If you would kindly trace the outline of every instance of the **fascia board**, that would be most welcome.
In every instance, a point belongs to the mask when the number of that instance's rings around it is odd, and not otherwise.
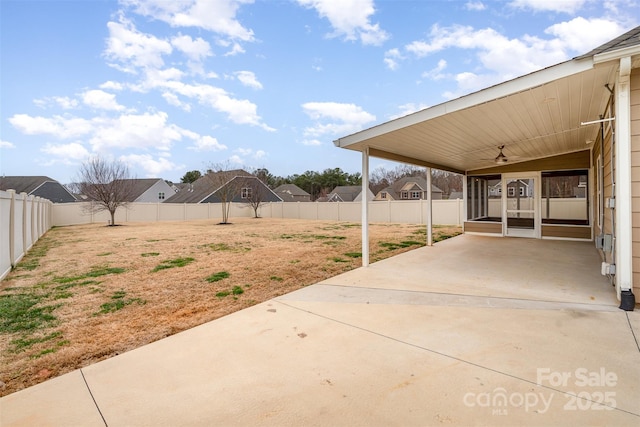
[[[640,45],[635,45],[616,50],[594,55],[593,60],[593,64],[600,64],[606,62],[617,60],[624,57],[628,57],[640,54]]]

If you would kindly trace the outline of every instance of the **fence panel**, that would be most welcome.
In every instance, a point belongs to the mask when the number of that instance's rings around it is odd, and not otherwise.
[[[36,221],[38,220],[37,215],[38,213],[36,208],[35,210],[36,205],[34,202],[35,196],[29,196],[25,201],[25,207],[23,213],[24,216],[22,224],[23,228],[23,240],[24,238],[23,246],[27,252],[30,249],[39,236],[38,235],[36,227],[34,227]]]
[[[206,204],[135,203],[131,203],[128,209],[121,208],[116,211],[116,223],[128,222],[181,221],[204,219],[212,219],[220,221],[222,217],[221,205],[216,203]],[[266,218],[283,218],[317,220],[361,222],[361,202],[306,202],[276,203],[264,203],[259,210],[259,216]],[[428,218],[428,202],[423,200],[414,201],[377,201],[369,203],[369,222],[413,223],[425,224]],[[53,225],[64,225],[108,222],[110,218],[108,212],[87,213],[82,210],[84,203],[67,203],[53,205]],[[434,200],[432,204],[434,225],[460,225],[463,217],[463,204],[461,200]],[[253,217],[255,211],[246,203],[231,203],[229,215],[230,221],[234,218]]]
[[[12,207],[11,193],[4,191],[0,191],[0,260],[0,278],[3,278],[11,270],[12,262],[10,241],[10,236],[13,225],[11,221]]]
[[[39,197],[29,196],[25,193],[17,194],[12,190],[0,191],[0,280],[4,278],[39,238],[50,228],[53,203]]]
[[[15,194],[13,206],[13,219],[14,217],[13,226],[13,242],[12,265],[16,265],[19,260],[23,257],[26,249],[24,246],[24,215],[25,204],[27,196],[25,192],[20,194]]]

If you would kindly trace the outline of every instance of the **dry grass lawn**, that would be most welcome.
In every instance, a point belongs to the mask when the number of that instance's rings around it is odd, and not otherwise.
[[[360,266],[360,224],[316,221],[234,218],[231,225],[219,225],[212,221],[132,223],[110,228],[100,224],[55,228],[49,231],[0,285],[0,395],[4,395],[124,352]],[[370,228],[372,262],[421,246],[425,239],[425,227],[418,225],[374,224]],[[462,231],[456,227],[441,227],[434,230],[436,239],[449,237]]]

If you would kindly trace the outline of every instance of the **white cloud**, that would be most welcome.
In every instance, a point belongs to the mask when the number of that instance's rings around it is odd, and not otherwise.
[[[47,144],[41,148],[41,151],[51,156],[59,158],[51,160],[59,161],[66,164],[72,164],[86,159],[90,154],[88,150],[81,144],[76,142],[65,144]]]
[[[257,105],[247,100],[233,98],[223,89],[209,85],[201,84],[196,84],[192,85],[180,82],[172,81],[168,82],[163,82],[159,85],[166,89],[186,97],[197,99],[201,104],[210,106],[216,110],[225,113],[232,122],[239,124],[246,124],[260,127],[268,131],[274,131],[276,130],[263,123],[261,118],[257,113]]]
[[[548,27],[545,32],[555,37],[547,39],[526,35],[511,39],[491,28],[478,29],[468,26],[455,25],[448,27],[433,26],[427,41],[419,40],[406,45],[405,49],[418,57],[422,57],[451,48],[473,50],[482,68],[475,68],[478,77],[477,81],[491,81],[492,84],[520,76],[566,60],[577,54],[582,54],[621,33],[623,29],[615,22],[598,18],[589,20],[582,18],[575,19]],[[481,76],[482,72],[493,75],[489,78]],[[469,81],[465,78],[457,77],[459,81]],[[483,86],[472,89],[479,89]]]
[[[322,142],[320,140],[316,139],[304,139],[302,142],[303,145],[310,146],[318,146],[322,145]]]
[[[236,155],[232,155],[229,159],[230,162],[236,164],[243,165],[244,163],[243,159],[240,156]]]
[[[244,157],[250,157],[257,160],[265,157],[267,154],[265,151],[261,150],[254,150],[250,148],[238,148],[234,151],[239,154],[235,155],[237,158]]]
[[[163,92],[162,97],[166,100],[168,104],[178,107],[187,112],[191,112],[191,105],[187,103],[181,101],[174,93],[168,92]]]
[[[237,54],[245,53],[245,49],[238,43],[233,43],[231,50],[227,51],[224,55],[225,57],[239,55]]]
[[[121,156],[120,160],[130,165],[136,165],[142,168],[146,173],[146,177],[152,178],[161,176],[166,172],[179,170],[184,168],[184,165],[177,165],[166,158],[161,156],[155,159],[150,154],[128,154],[130,155]]]
[[[124,110],[123,106],[118,104],[114,95],[98,89],[96,90],[90,90],[86,91],[81,95],[84,104],[94,109],[107,110],[117,111]]]
[[[162,112],[134,114],[123,114],[116,118],[94,118],[93,123],[94,127],[92,136],[89,140],[93,147],[94,151],[102,152],[113,148],[124,149],[130,148],[145,149],[169,150],[173,143],[182,139],[184,130],[173,124],[167,123],[168,114]]]
[[[258,90],[263,88],[262,84],[258,81],[254,73],[250,71],[239,71],[235,73],[238,80],[244,85]]]
[[[50,105],[55,105],[65,110],[77,108],[79,104],[77,99],[66,97],[46,97],[41,99],[36,99],[33,101],[35,105],[41,108],[45,108]]]
[[[465,5],[465,9],[472,11],[481,11],[486,9],[486,6],[480,1],[468,1]]]
[[[207,57],[212,55],[211,47],[208,42],[199,37],[197,39],[193,39],[189,36],[180,34],[179,36],[176,36],[171,39],[171,44],[176,48],[181,51],[192,61],[200,61]]]
[[[145,72],[144,80],[140,83],[136,85],[131,85],[131,90],[141,92],[145,92],[153,89],[166,87],[169,85],[181,80],[184,76],[184,72],[176,68],[161,69],[147,69]]]
[[[0,148],[7,148],[5,149],[15,148],[15,145],[12,143],[8,141],[2,140],[0,140]]]
[[[509,6],[517,9],[539,11],[545,11],[560,12],[569,14],[573,14],[583,7],[587,0],[514,0],[509,3]]]
[[[607,41],[612,40],[624,32],[625,29],[618,23],[610,20],[597,18],[587,19],[581,17],[577,17],[567,22],[562,22],[551,26],[545,29],[545,33],[554,36],[562,42],[563,46],[567,49],[577,53],[585,53]]]
[[[136,13],[166,22],[174,27],[194,27],[215,32],[222,36],[247,42],[254,41],[253,31],[242,26],[236,17],[239,7],[244,4],[251,4],[254,0],[184,0],[178,1],[156,0],[121,0],[121,3],[132,7]]]
[[[445,76],[442,72],[447,67],[447,63],[446,60],[442,59],[440,61],[439,59],[437,66],[430,70],[423,73],[421,77],[429,78],[433,80],[440,80],[444,78]]]
[[[16,114],[9,118],[9,122],[18,130],[23,133],[29,135],[48,134],[60,139],[77,138],[88,134],[92,131],[93,127],[91,122],[82,118],[72,117],[63,117],[58,115],[48,118],[39,116],[33,117],[26,114]]]
[[[108,81],[103,83],[98,87],[101,89],[111,90],[118,91],[122,90],[124,87],[121,83],[112,81]]]
[[[209,136],[204,136],[196,135],[194,139],[194,145],[187,149],[198,151],[219,151],[227,149],[226,145],[220,143],[216,138]]]
[[[399,60],[404,59],[400,52],[399,48],[394,48],[385,52],[384,57],[384,61],[386,66],[391,70],[395,70],[399,68]]]
[[[135,27],[132,22],[121,16],[119,22],[108,22],[109,35],[104,55],[113,67],[125,72],[137,74],[137,68],[161,68],[164,64],[163,55],[169,55],[172,51],[172,46],[168,41],[158,38],[150,34],[145,34],[138,31]]]
[[[313,126],[306,128],[304,133],[308,142],[322,135],[342,135],[356,132],[360,130],[367,124],[375,120],[375,116],[365,111],[360,107],[353,104],[348,104],[332,102],[310,102],[302,105],[304,112],[313,120],[317,122]]]
[[[320,16],[329,20],[334,31],[329,37],[342,36],[347,40],[353,41],[359,39],[364,45],[380,45],[386,41],[390,36],[380,28],[379,24],[371,24],[370,17],[376,12],[372,0],[343,0],[339,1],[331,0],[296,0],[302,6],[315,9]]]
[[[90,143],[94,152],[107,152],[113,149],[131,149],[144,150],[153,149],[167,152],[175,142],[181,141],[185,138],[193,140],[195,149],[226,149],[224,145],[218,143],[214,138],[203,136],[168,122],[168,115],[162,112],[139,114],[122,114],[116,117],[96,117],[89,119],[55,116],[50,118],[40,117],[33,117],[23,114],[13,116],[8,120],[15,128],[27,135],[50,135],[63,140],[82,138]]]

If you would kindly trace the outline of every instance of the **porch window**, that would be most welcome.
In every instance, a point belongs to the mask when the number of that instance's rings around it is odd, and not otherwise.
[[[502,222],[501,175],[492,175],[490,176],[467,176],[467,216],[469,220],[484,221],[493,221]]]
[[[588,170],[572,170],[566,171],[542,172],[542,222],[548,224],[589,225],[588,178]]]

